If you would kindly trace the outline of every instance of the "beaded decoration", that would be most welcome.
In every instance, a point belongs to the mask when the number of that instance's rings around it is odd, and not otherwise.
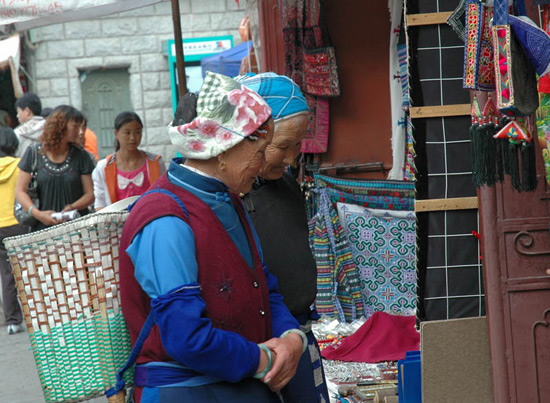
[[[482,24],[482,7],[481,2],[477,0],[468,1],[466,7],[466,19],[467,25],[465,51],[464,54],[464,68],[463,87],[466,89],[475,89],[477,81],[477,67],[479,56],[479,52]]]
[[[65,161],[64,160],[60,167],[59,164],[53,162],[45,155],[41,155],[44,165],[49,172],[59,175],[64,173],[69,170],[71,157],[73,151],[73,147],[69,147],[69,152]]]

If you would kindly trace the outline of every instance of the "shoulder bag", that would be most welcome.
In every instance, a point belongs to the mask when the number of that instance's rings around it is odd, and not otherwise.
[[[509,116],[525,116],[535,113],[538,107],[538,97],[536,73],[510,25],[508,0],[495,0],[493,31],[495,69],[497,93],[497,106],[502,113]]]
[[[37,174],[38,155],[38,146],[31,146],[32,160],[32,165],[31,180],[28,186],[27,192],[32,201],[34,206],[38,208],[39,206],[38,190],[38,186],[36,178]],[[38,221],[32,215],[28,213],[28,210],[25,210],[17,200],[15,200],[14,207],[14,215],[18,222],[22,225],[32,227],[38,223]]]

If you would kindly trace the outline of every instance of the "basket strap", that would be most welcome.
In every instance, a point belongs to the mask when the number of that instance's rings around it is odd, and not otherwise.
[[[162,188],[158,187],[160,188],[156,188],[149,190],[143,194],[140,198],[135,201],[128,206],[128,211],[131,211],[132,209],[139,200],[143,197],[149,194],[151,194],[158,193],[167,195],[171,197],[179,206],[183,211],[187,219],[189,219],[189,213],[182,200],[172,192],[166,189]]]
[[[143,326],[126,363],[122,369],[117,373],[117,381],[116,386],[110,388],[105,391],[105,394],[108,398],[117,394],[125,388],[125,382],[122,378],[124,372],[134,365],[137,359],[141,352],[143,345],[148,337],[152,328],[154,324],[154,312],[155,311],[151,310]]]

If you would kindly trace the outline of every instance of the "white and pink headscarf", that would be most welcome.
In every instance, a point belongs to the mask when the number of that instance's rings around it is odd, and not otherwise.
[[[180,154],[185,158],[206,160],[216,156],[238,144],[245,138],[256,132],[260,126],[268,120],[271,115],[271,109],[265,100],[257,93],[231,78],[217,73],[207,72],[204,82],[198,95],[197,104],[197,116],[189,123],[179,126],[169,126],[169,133],[172,143]]]

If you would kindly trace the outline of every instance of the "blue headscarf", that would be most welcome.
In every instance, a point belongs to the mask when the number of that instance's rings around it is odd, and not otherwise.
[[[289,77],[271,72],[267,73],[256,74],[252,73],[235,78],[235,79],[254,91],[264,98],[272,110],[272,116],[275,121],[284,118],[309,111],[306,101],[297,84]]]

